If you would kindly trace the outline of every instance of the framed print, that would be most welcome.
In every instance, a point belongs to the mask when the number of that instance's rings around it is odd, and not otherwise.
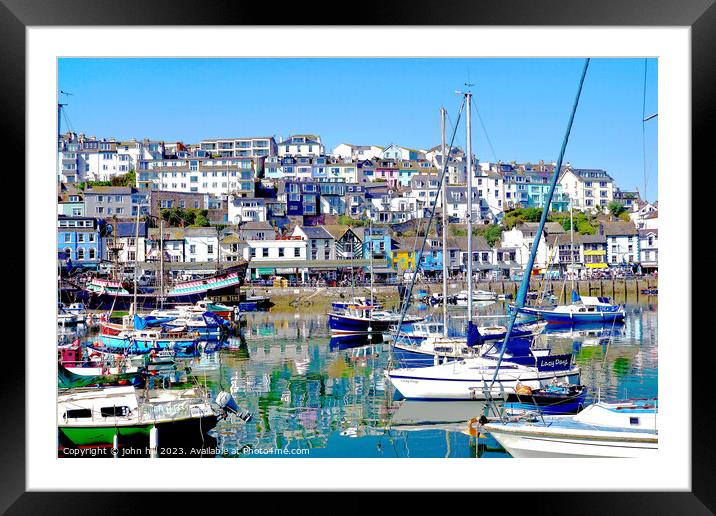
[[[709,1],[546,5],[530,3],[411,7],[429,19],[383,4],[378,21],[361,16],[340,23],[257,14],[257,5],[120,5],[2,1],[3,115],[26,175],[25,356],[9,344],[4,393],[9,411],[1,508],[9,514],[44,512],[94,513],[96,507],[121,506],[125,491],[313,491],[512,491],[527,508],[537,499],[562,514],[578,503],[581,512],[712,512],[713,461],[708,422],[706,361],[691,344],[701,305],[691,294],[693,220],[707,220],[690,193],[695,180],[708,184],[705,141],[713,111],[715,8]]]

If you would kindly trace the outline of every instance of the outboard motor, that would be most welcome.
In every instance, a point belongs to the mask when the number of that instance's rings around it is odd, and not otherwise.
[[[216,402],[225,412],[234,414],[245,422],[249,422],[252,418],[251,413],[240,408],[231,394],[225,391],[222,391],[217,395]]]

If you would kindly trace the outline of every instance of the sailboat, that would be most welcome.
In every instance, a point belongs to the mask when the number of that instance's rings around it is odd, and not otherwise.
[[[496,357],[478,356],[423,368],[389,368],[384,373],[403,397],[411,399],[491,399],[515,392],[518,385],[538,389],[554,382],[574,384],[579,383],[580,373],[579,367],[572,363],[572,354],[535,357],[535,365],[524,365],[517,363],[502,363],[517,314],[513,311],[502,347]],[[585,64],[572,113],[547,198],[525,270],[531,272],[535,259],[539,240],[544,229],[547,215],[559,176],[561,165],[587,68]],[[472,92],[464,92],[467,117],[467,155],[468,225],[467,232],[469,250],[472,231],[472,162],[470,110]],[[468,304],[467,315],[469,336],[474,327],[472,320],[472,260],[468,258]],[[515,304],[518,309],[524,306],[529,284],[530,275],[526,272],[523,276]]]

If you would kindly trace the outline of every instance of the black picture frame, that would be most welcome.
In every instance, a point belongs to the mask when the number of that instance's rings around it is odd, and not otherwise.
[[[370,0],[351,10],[351,25],[432,25],[691,26],[692,92],[692,168],[714,176],[708,150],[712,145],[709,129],[716,119],[716,66],[716,7],[713,0],[564,0],[552,1],[506,0],[433,2],[414,0],[408,4]],[[270,25],[337,24],[329,15],[298,15],[294,10],[268,9],[264,3],[228,1],[158,1],[151,3],[129,0],[120,2],[104,0],[0,0],[0,79],[1,87],[0,104],[7,148],[14,149],[15,170],[25,169],[25,27],[41,25],[224,25],[265,24]],[[552,514],[709,514],[716,511],[715,444],[710,419],[709,360],[692,360],[692,492],[592,493],[512,493],[500,506]],[[0,511],[9,514],[101,514],[166,511],[185,506],[192,493],[168,493],[158,502],[155,495],[128,495],[124,493],[25,493],[25,356],[18,354],[0,376],[5,410],[12,422],[0,426],[3,446],[0,489]],[[291,502],[272,497],[271,512],[302,504],[303,495],[294,495]],[[401,512],[410,508],[411,502],[423,503],[424,497],[412,495],[401,497]],[[475,495],[471,499],[475,511],[486,510],[485,495]],[[319,3],[308,11],[328,13],[341,6]],[[691,220],[708,220],[705,210],[694,205]],[[331,495],[326,507],[351,506]],[[517,471],[518,488],[526,488],[523,475]],[[694,297],[692,322],[700,319]],[[690,346],[687,332],[685,340],[671,345]],[[250,503],[242,493],[241,504],[246,510]],[[700,176],[699,181],[714,183],[711,177]],[[89,464],[88,475],[98,473]],[[219,510],[214,501],[211,510]]]

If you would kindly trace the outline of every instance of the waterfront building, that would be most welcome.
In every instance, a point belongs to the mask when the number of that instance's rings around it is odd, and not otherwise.
[[[570,242],[570,236],[558,222],[547,222],[539,242],[534,264],[535,269],[545,270],[551,265],[559,264],[559,254],[554,247]],[[501,247],[515,249],[515,259],[521,268],[526,267],[533,241],[540,223],[525,222],[517,225],[512,230],[502,231]]]
[[[634,264],[639,262],[640,253],[639,248],[639,235],[636,226],[631,222],[617,221],[602,222],[598,233],[606,237],[607,249],[607,260],[610,266],[619,266],[627,264]]]
[[[280,157],[289,156],[321,156],[325,154],[325,150],[321,140],[320,136],[309,134],[297,134],[288,137],[278,143],[278,154]]]
[[[340,260],[359,259],[363,259],[363,254],[362,250],[363,244],[363,237],[364,233],[363,228],[355,228],[344,225],[323,225],[322,228],[332,235],[335,243],[335,258]]]
[[[643,273],[653,272],[658,270],[658,228],[650,228],[648,229],[638,229],[640,256],[640,263]]]
[[[199,148],[207,152],[213,157],[231,157],[254,158],[265,158],[271,156],[276,156],[278,148],[274,136],[265,136],[262,137],[224,138],[206,139],[200,141]]]
[[[587,271],[591,269],[603,269],[608,267],[607,258],[607,245],[606,236],[599,234],[592,235],[580,235],[581,246],[581,250],[583,258],[583,263]]]
[[[118,262],[131,264],[135,261],[142,262],[146,261],[145,251],[146,253],[147,224],[143,222],[122,221],[118,222],[107,221],[108,224],[112,226],[112,231],[108,233],[102,240],[102,257],[106,260],[113,261],[116,259]]]
[[[185,228],[165,227],[160,232],[160,228],[150,228],[147,235],[145,253],[146,261],[161,261],[163,251],[163,258],[165,262],[185,262],[186,253],[185,252]]]
[[[494,249],[490,247],[485,238],[480,235],[473,235],[472,240],[472,249],[468,251],[468,241],[467,237],[461,237],[456,239],[460,250],[460,261],[463,273],[467,271],[468,260],[471,255],[472,261],[472,269],[475,276],[482,279],[490,277],[492,275],[491,271],[495,270],[494,259]]]
[[[316,227],[302,226],[295,226],[292,236],[299,237],[303,240],[307,241],[307,259],[314,260],[331,260],[335,259],[335,243],[333,235],[320,226]]]
[[[656,206],[647,203],[637,210],[637,211],[630,214],[630,218],[638,229],[658,229],[658,210]]]
[[[388,267],[392,267],[392,257],[391,253],[393,248],[393,241],[389,229],[384,227],[364,227],[363,246],[363,259],[370,259],[372,253],[372,258],[377,266],[381,261]]]
[[[221,237],[219,242],[221,262],[234,262],[243,259],[247,245],[246,241],[241,238],[239,234],[234,231],[229,229],[221,233]]]
[[[307,258],[309,241],[297,236],[288,236],[286,237],[280,237],[270,240],[247,240],[245,250],[244,259],[249,260],[253,263],[258,262],[268,262],[281,261],[285,262],[298,261],[305,261]],[[271,275],[276,273],[276,270],[268,271],[264,270],[259,274],[264,275]]]
[[[219,233],[215,227],[188,227],[184,229],[184,252],[185,254],[184,261],[189,262],[213,262],[219,260]]]
[[[71,217],[59,215],[57,221],[58,234],[57,239],[57,246],[58,256],[71,260],[74,267],[97,268],[102,258],[101,253],[102,248],[101,237],[101,221],[92,217]]]

